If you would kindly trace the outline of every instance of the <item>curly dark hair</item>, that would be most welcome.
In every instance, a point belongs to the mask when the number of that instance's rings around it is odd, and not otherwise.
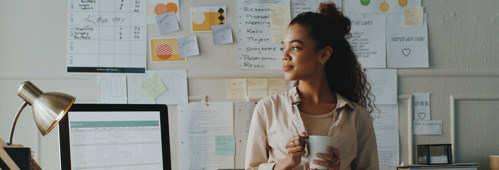
[[[351,23],[350,19],[346,17],[339,11],[334,3],[321,3],[317,13],[309,12],[301,13],[291,21],[289,25],[298,24],[306,28],[309,35],[316,43],[316,49],[322,49],[329,46],[334,50],[330,58],[325,65],[325,72],[329,88],[334,92],[338,93],[349,100],[355,102],[364,107],[371,113],[376,109],[374,102],[374,96],[371,95],[371,84],[367,81],[365,73],[362,70],[361,66],[351,46],[347,40],[351,35],[350,33]]]

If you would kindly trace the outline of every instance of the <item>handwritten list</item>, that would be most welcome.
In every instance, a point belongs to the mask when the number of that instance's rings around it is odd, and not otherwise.
[[[68,1],[67,6],[67,72],[72,73],[145,73],[146,65],[146,0],[103,1],[99,0],[87,0],[83,1]]]
[[[290,0],[270,0],[266,1],[256,0],[243,0],[241,1],[237,1],[238,9],[238,26],[239,68],[244,69],[281,69],[281,63],[280,59],[282,55],[279,50],[280,44],[272,42],[271,16],[270,18],[271,12],[270,7],[278,5],[290,5]]]

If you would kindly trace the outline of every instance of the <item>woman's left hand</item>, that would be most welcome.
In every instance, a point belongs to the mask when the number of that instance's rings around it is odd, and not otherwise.
[[[331,170],[339,170],[341,165],[341,163],[339,151],[338,149],[331,147],[327,147],[326,150],[333,154],[332,155],[328,154],[320,153],[316,153],[316,156],[324,159],[328,161],[324,161],[318,160],[313,160],[313,163],[319,165],[330,168],[328,169]]]

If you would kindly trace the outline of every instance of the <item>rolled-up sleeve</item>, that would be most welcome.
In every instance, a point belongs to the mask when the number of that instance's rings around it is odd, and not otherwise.
[[[256,106],[255,110],[253,114],[249,131],[247,146],[246,152],[245,165],[245,169],[250,170],[258,169],[261,170],[272,170],[275,164],[272,162],[268,163],[269,155],[269,146],[267,140],[267,135],[266,130],[267,124],[266,116],[266,110],[263,103],[259,102]]]
[[[373,125],[371,118],[368,113],[362,113],[358,115],[357,124],[357,154],[356,158],[352,161],[351,166],[352,170],[379,170],[378,154],[377,147],[376,138]]]

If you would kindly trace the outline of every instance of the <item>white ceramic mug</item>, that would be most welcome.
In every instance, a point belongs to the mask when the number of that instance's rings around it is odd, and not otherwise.
[[[327,161],[327,160],[320,158],[316,156],[316,153],[321,153],[326,154],[333,155],[333,153],[326,150],[328,149],[325,149],[329,146],[330,147],[335,147],[336,143],[336,142],[335,138],[330,137],[326,136],[308,136],[307,140],[306,138],[305,140],[308,152],[308,155],[306,156],[310,161],[309,166],[310,164],[310,169],[316,168],[320,170],[325,169],[327,170],[329,168],[322,166],[318,165],[312,162],[315,160]]]

